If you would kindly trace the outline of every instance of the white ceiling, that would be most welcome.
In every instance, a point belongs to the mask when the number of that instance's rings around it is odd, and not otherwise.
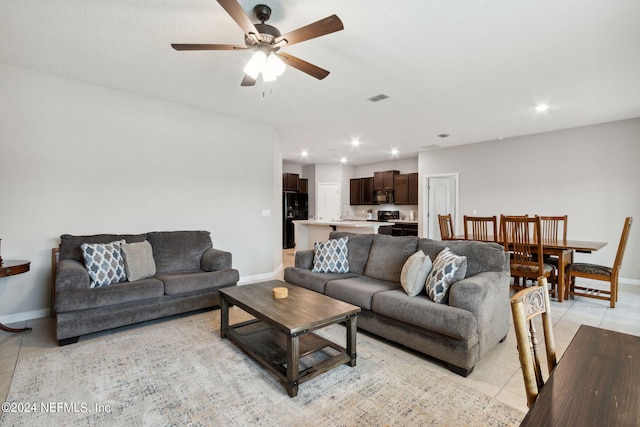
[[[322,82],[291,68],[273,84],[241,88],[242,68],[250,56],[250,51],[177,52],[169,43],[218,43],[243,44],[243,32],[215,0],[0,0],[0,62],[212,111],[247,118],[273,125],[283,138],[283,159],[301,163],[337,162],[344,155],[354,165],[390,160],[390,148],[397,148],[401,159],[432,145],[451,146],[631,118],[640,116],[640,0],[401,0],[397,1],[291,0],[264,0],[274,10],[269,24],[276,26],[283,34],[335,13],[344,23],[345,30],[292,46],[283,50],[332,72]],[[537,102],[548,102],[550,110],[542,115],[532,109]],[[367,99],[384,92],[390,98],[374,104]],[[239,2],[249,14],[258,0]],[[350,147],[353,137],[361,141],[359,148]],[[302,149],[310,151],[307,160],[299,156]],[[450,138],[437,137],[448,132]]]

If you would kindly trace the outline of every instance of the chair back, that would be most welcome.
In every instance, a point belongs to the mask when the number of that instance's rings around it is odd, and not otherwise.
[[[568,215],[562,216],[540,216],[541,230],[542,239],[545,241],[559,241],[566,242],[567,238],[567,227]]]
[[[534,278],[544,274],[543,248],[541,235],[540,218],[537,216],[532,217],[524,216],[508,216],[502,215],[501,220],[503,244],[506,252],[511,252],[511,263],[520,265],[529,270],[535,274]],[[537,272],[533,271],[537,266]]]
[[[453,240],[454,234],[451,214],[444,215],[438,215],[439,226],[441,235],[441,240]]]
[[[464,217],[464,232],[465,240],[469,240],[488,241],[497,242],[498,237],[497,216],[488,217],[464,216]]]
[[[618,272],[621,267],[624,255],[632,221],[632,217],[627,217],[624,224],[623,229],[618,247],[616,257],[612,269],[614,272]]]
[[[544,384],[539,354],[539,343],[534,321],[536,317],[540,316],[542,323],[546,357],[549,376],[557,364],[555,346],[547,285],[547,280],[543,277],[538,277],[538,286],[534,286],[521,290],[511,298],[511,307],[517,342],[520,364],[522,369],[528,407],[531,408]]]

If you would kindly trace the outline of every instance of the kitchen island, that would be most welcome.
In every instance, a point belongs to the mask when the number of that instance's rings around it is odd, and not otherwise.
[[[295,250],[314,249],[314,243],[328,240],[331,231],[338,231],[362,234],[378,234],[381,228],[393,226],[396,223],[390,222],[368,221],[364,220],[344,221],[329,221],[303,220],[294,220],[295,232]],[[390,232],[385,234],[391,234]]]

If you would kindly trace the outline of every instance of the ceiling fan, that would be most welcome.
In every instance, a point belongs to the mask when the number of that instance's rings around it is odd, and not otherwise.
[[[338,16],[333,15],[288,33],[282,35],[278,29],[265,23],[270,18],[271,10],[268,6],[261,4],[255,5],[254,12],[260,23],[254,24],[236,0],[216,0],[240,27],[245,32],[245,45],[213,44],[171,44],[173,48],[178,51],[193,50],[238,50],[251,49],[256,51],[243,70],[245,74],[240,86],[254,86],[258,77],[261,73],[264,81],[271,81],[276,79],[288,65],[314,77],[320,80],[326,77],[330,72],[287,53],[278,52],[281,48],[342,30],[344,26]]]

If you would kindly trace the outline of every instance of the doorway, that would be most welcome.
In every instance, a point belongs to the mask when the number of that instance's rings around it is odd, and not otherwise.
[[[318,183],[317,200],[317,219],[320,221],[336,221],[340,219],[340,184],[336,183]]]
[[[458,173],[425,176],[425,188],[426,193],[424,198],[427,202],[427,209],[425,209],[425,217],[422,222],[427,225],[427,237],[433,239],[441,239],[438,219],[438,215],[451,214],[455,232],[457,223],[458,189]]]

